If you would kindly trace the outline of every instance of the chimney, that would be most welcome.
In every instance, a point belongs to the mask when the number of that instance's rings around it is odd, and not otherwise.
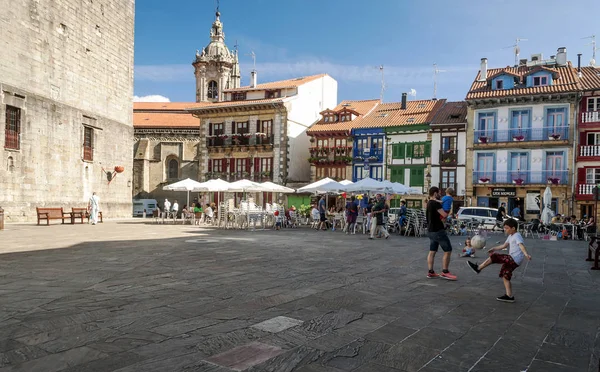
[[[252,88],[256,88],[257,84],[257,72],[256,70],[252,70],[251,73],[251,78],[250,87]]]
[[[567,64],[567,51],[566,47],[561,47],[557,49],[556,62],[557,66],[566,66]]]
[[[482,58],[481,61],[480,73],[480,77],[478,81],[486,81],[487,79],[487,62],[488,62],[487,58]]]
[[[582,77],[581,66],[581,58],[582,54],[580,53],[577,54],[578,60],[577,69],[578,73],[578,77],[580,78]]]
[[[402,93],[401,109],[405,110],[407,107],[407,93]]]

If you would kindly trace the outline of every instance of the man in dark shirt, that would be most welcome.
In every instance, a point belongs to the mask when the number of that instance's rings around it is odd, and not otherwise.
[[[503,229],[503,221],[505,217],[506,219],[506,211],[505,207],[506,203],[503,202],[499,208],[498,207],[496,218],[497,223],[493,227],[492,231],[495,231],[496,227],[499,227],[502,231]]]
[[[443,278],[447,280],[457,280],[456,276],[450,273],[448,269],[451,257],[452,248],[451,243],[445,231],[445,226],[440,216],[445,219],[448,214],[443,210],[440,199],[440,192],[439,187],[430,187],[429,194],[430,199],[427,205],[426,214],[430,244],[429,252],[427,260],[429,272],[426,278]],[[438,250],[440,245],[444,252],[442,262],[442,274],[436,274],[433,268],[435,256]]]
[[[374,239],[375,235],[381,232],[385,237],[385,239],[388,239],[390,235],[385,228],[383,224],[384,218],[384,214],[386,210],[385,201],[383,197],[379,193],[376,197],[376,202],[372,209],[372,214],[370,235],[369,239]],[[377,222],[373,221],[374,216]]]

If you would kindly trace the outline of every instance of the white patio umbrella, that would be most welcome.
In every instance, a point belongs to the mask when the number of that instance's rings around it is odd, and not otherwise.
[[[552,197],[551,187],[547,186],[544,192],[543,197],[543,210],[541,216],[541,221],[546,225],[550,224],[553,217],[554,217],[554,213],[551,209]]]
[[[187,191],[187,205],[189,205],[189,195],[190,191],[193,191],[202,184],[189,178],[186,179],[169,185],[164,186],[162,190],[173,191]]]
[[[386,188],[381,182],[371,178],[364,178],[350,185],[345,186],[343,190],[347,192],[384,192]]]
[[[339,192],[345,189],[345,186],[329,178],[325,178],[318,181],[308,185],[296,190],[297,193],[324,193]]]
[[[408,194],[412,191],[411,190],[410,188],[400,183],[388,181],[388,180],[382,181],[382,183],[385,187],[386,187],[385,192],[389,194]]]
[[[258,183],[245,179],[236,181],[229,184],[229,187],[227,191],[232,192],[263,192],[270,191],[259,183]]]
[[[353,182],[348,180],[343,180],[339,182],[341,184],[345,186],[353,184]]]
[[[200,192],[224,192],[229,190],[230,183],[219,178],[220,179],[212,179],[208,181],[201,183],[195,188],[191,191]]]
[[[294,189],[279,185],[269,181],[268,181],[260,184],[260,185],[266,189],[268,189],[264,191],[266,191],[281,193],[292,193],[296,192]]]

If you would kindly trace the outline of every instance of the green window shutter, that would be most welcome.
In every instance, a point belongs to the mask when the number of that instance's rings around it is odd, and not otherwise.
[[[426,142],[425,145],[425,157],[431,157],[431,142]]]
[[[413,143],[407,143],[406,146],[406,157],[408,158],[412,158],[413,156]]]
[[[420,187],[424,186],[424,168],[419,167],[419,168],[415,167],[410,169],[410,186],[413,187]]]
[[[399,157],[399,145],[397,144],[393,144],[392,147],[392,158],[394,159],[398,159]],[[393,173],[393,170],[392,171]]]

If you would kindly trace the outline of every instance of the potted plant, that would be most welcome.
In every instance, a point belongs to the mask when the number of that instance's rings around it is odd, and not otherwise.
[[[551,134],[550,134],[548,138],[550,139],[548,140],[559,140],[561,138],[561,134],[557,133],[553,133]]]
[[[309,139],[311,143],[314,143],[315,142],[315,138],[314,137],[310,137],[310,139]]]
[[[367,159],[371,162],[373,162],[378,160],[379,159],[375,156],[371,156]]]
[[[514,135],[513,137],[513,141],[519,141],[517,142],[523,141],[525,137],[523,135],[519,134],[520,135]]]
[[[490,182],[490,178],[484,177],[480,177],[479,179],[479,183],[481,183],[486,184]]]
[[[480,136],[478,139],[479,143],[488,143],[489,139],[489,137],[485,136]]]
[[[316,157],[312,157],[312,156],[308,158],[308,162],[310,163],[314,163],[319,159]]]
[[[362,161],[365,159],[361,156],[357,156],[353,159],[356,161]]]
[[[560,180],[560,178],[554,177],[549,177],[548,179],[548,183],[551,184],[555,184],[553,185],[559,184]]]
[[[522,185],[524,183],[524,179],[520,178],[516,178],[518,179],[514,179],[513,182],[514,184],[518,185]]]

